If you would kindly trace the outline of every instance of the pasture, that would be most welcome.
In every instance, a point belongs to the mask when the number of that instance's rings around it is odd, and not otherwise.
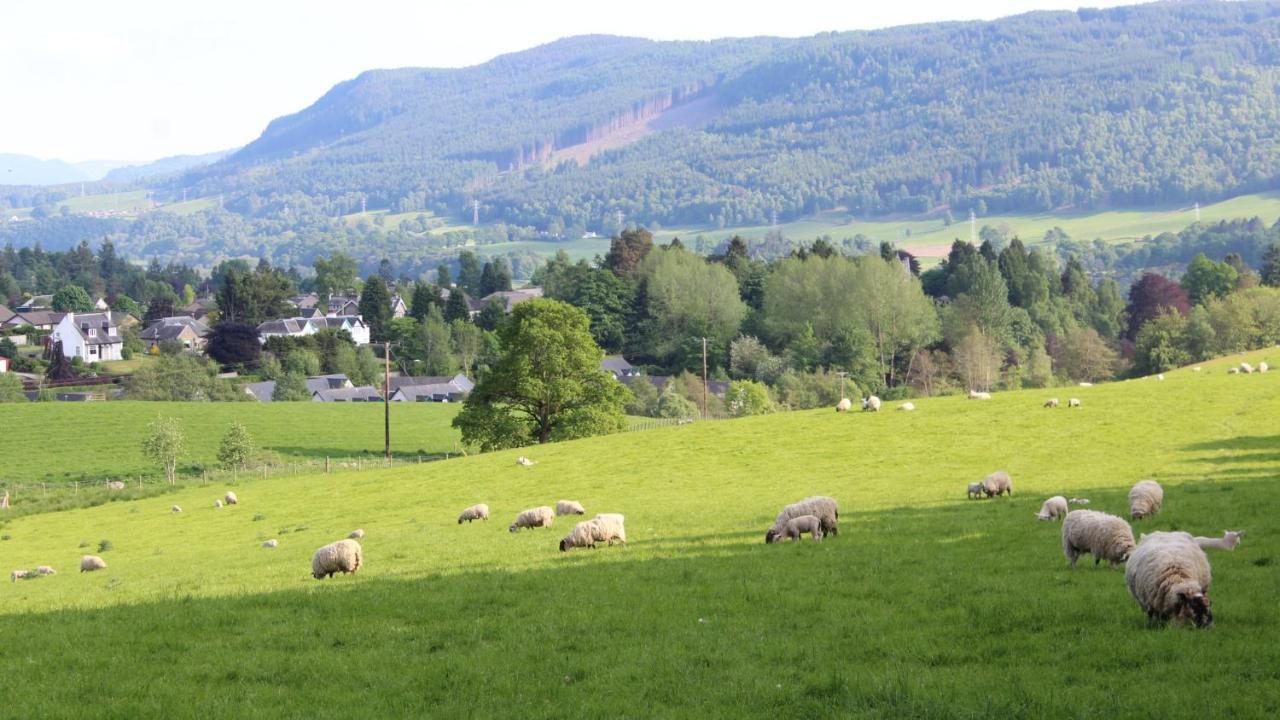
[[[0,585],[7,706],[31,717],[564,717],[1265,718],[1280,715],[1280,522],[1276,518],[1280,373],[1227,376],[1232,358],[1154,378],[1091,387],[998,393],[988,402],[951,397],[916,400],[917,412],[843,413],[819,410],[681,426],[358,474],[282,478],[238,484],[239,506],[213,509],[225,486],[189,488],[161,497],[17,519],[0,527],[3,571],[53,564],[59,575]],[[1092,509],[1123,513],[1127,488],[1147,476],[1165,485],[1165,511],[1135,530],[1182,529],[1207,536],[1242,527],[1248,534],[1235,552],[1212,551],[1214,629],[1151,628],[1125,588],[1123,571],[1084,563],[1072,572],[1061,554],[1058,524],[1032,518],[1047,495],[1087,496]],[[625,512],[629,545],[559,553],[556,546],[576,518],[557,518],[554,528],[506,532],[517,511],[576,498],[589,512]],[[762,535],[782,505],[811,494],[833,494],[841,504],[841,532],[823,542],[765,546]],[[364,528],[365,567],[355,574],[317,582],[308,574],[311,552],[357,527]],[[1013,497],[968,502],[964,486],[998,468],[1013,475]],[[79,575],[76,562],[108,539],[107,570]],[[456,513],[477,501],[491,505],[492,520],[458,526]],[[1081,398],[1082,408],[1042,409],[1049,396]],[[1249,354],[1277,365],[1280,350]],[[517,453],[536,459],[534,467],[516,467]]]

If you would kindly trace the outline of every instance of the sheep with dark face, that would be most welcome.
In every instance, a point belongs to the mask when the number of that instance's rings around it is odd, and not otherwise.
[[[864,412],[878,412],[881,407],[881,399],[873,395],[864,399],[862,403],[862,408]]]
[[[1163,489],[1155,480],[1142,480],[1135,484],[1129,493],[1128,498],[1131,516],[1135,520],[1158,514],[1162,508],[1163,496]]]
[[[509,527],[509,532],[514,533],[524,528],[551,527],[554,521],[554,512],[550,506],[541,506],[534,508],[528,509],[520,513],[515,520]]]
[[[476,520],[488,521],[490,512],[487,504],[481,503],[464,509],[458,518],[457,523],[461,524],[465,521],[469,523]]]
[[[814,496],[786,506],[777,517],[774,525],[766,533],[766,543],[772,543],[785,535],[787,522],[793,518],[809,515],[815,516],[820,520],[823,535],[838,535],[838,520],[839,514],[837,502],[832,498],[825,496]]]
[[[835,408],[837,412],[847,412],[851,410],[852,406],[852,400],[848,398],[842,398],[838,403]]]
[[[1209,559],[1188,532],[1154,532],[1142,536],[1141,541],[1128,560],[1126,567],[1126,583],[1131,594],[1146,613],[1149,621],[1190,620],[1199,628],[1210,628],[1213,623],[1210,601],[1207,594],[1211,580]]]
[[[1058,398],[1049,398],[1044,404],[1044,408],[1059,408],[1059,402]]]
[[[340,572],[344,574],[355,573],[360,569],[363,564],[362,548],[356,540],[350,539],[345,539],[323,546],[316,551],[312,559],[312,576],[317,579],[330,578],[336,573]]]

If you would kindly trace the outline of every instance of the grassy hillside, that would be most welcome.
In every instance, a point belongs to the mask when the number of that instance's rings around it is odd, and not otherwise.
[[[155,474],[160,470],[143,457],[140,447],[149,423],[158,416],[179,417],[186,433],[188,451],[179,467],[215,463],[218,446],[229,424],[237,420],[246,426],[258,447],[278,454],[284,460],[309,460],[355,456],[365,452],[381,455],[384,445],[382,405],[378,404],[334,403],[173,403],[116,401],[104,403],[34,403],[0,404],[0,427],[4,427],[9,448],[0,467],[0,483],[129,476],[140,473]],[[458,435],[450,423],[459,406],[433,403],[397,403],[392,406],[392,446],[395,454],[440,453],[453,450]]]
[[[0,612],[10,629],[0,647],[9,704],[41,717],[416,717],[520,715],[526,717],[1274,717],[1280,710],[1277,594],[1280,590],[1274,417],[1280,410],[1280,375],[1227,376],[1222,361],[1153,379],[1087,388],[998,394],[990,403],[951,398],[920,400],[917,412],[841,415],[825,410],[669,428],[525,450],[539,465],[520,469],[508,452],[341,478],[299,477],[241,484],[239,506],[214,510],[221,487],[186,490],[161,498],[24,518],[4,525],[3,570],[53,564],[60,575],[0,586]],[[1226,528],[1249,530],[1238,551],[1213,553],[1214,630],[1151,629],[1124,587],[1123,572],[1086,564],[1071,572],[1061,555],[1058,524],[1036,522],[1032,515],[1048,494],[1088,495],[1094,509],[1123,512],[1127,487],[1146,476],[1166,485],[1165,513],[1137,527],[1217,534]],[[572,523],[510,535],[505,526],[520,509],[566,498],[627,515],[629,545],[560,554],[555,545]],[[762,534],[781,504],[815,493],[830,493],[841,502],[841,533],[819,544],[764,546]],[[308,577],[311,552],[363,526],[366,565],[358,574],[321,582]],[[967,502],[963,485],[1001,467],[1015,478],[1013,498]],[[105,572],[79,575],[75,563],[102,540],[111,540]],[[479,500],[491,504],[493,520],[459,527],[456,512]],[[1079,410],[1040,408],[1049,394],[1083,399]],[[1278,361],[1279,350],[1252,357]]]

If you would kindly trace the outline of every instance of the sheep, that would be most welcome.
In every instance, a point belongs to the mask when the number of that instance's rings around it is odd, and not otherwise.
[[[1269,367],[1268,363],[1264,361],[1259,363],[1257,368],[1257,372],[1264,373],[1268,371]]]
[[[590,520],[577,523],[569,534],[559,542],[559,550],[563,552],[575,547],[589,547],[594,549],[596,542],[605,542],[610,545],[616,540],[623,544],[626,542],[624,516],[620,514],[610,513],[601,513]]]
[[[852,400],[849,398],[842,398],[835,407],[836,412],[849,412],[852,407]]]
[[[1056,520],[1066,515],[1068,511],[1068,503],[1065,497],[1061,496],[1053,496],[1045,501],[1036,516],[1037,520]]]
[[[1153,480],[1141,480],[1130,491],[1128,496],[1131,518],[1135,520],[1158,514],[1161,510],[1163,498],[1163,491],[1160,485]]]
[[[219,509],[223,507],[223,502],[219,499],[215,501],[213,506],[215,509]]]
[[[896,408],[897,411],[913,411],[916,409],[913,402],[908,401],[903,403]]]
[[[350,539],[343,539],[324,546],[318,549],[312,557],[312,574],[315,579],[322,579],[333,576],[336,572],[349,573],[356,573],[362,565],[362,548],[356,540]]]
[[[570,533],[559,542],[559,551],[564,552],[571,548],[580,547],[589,547],[594,549],[595,545],[595,523],[590,520],[577,522]]]
[[[1078,382],[1078,387],[1086,388],[1094,386],[1093,385],[1093,383],[1089,382],[1080,382],[1079,384]]]
[[[481,503],[464,509],[458,518],[458,524],[462,524],[465,521],[469,523],[477,519],[485,521],[489,520],[489,508],[487,504]]]
[[[1235,367],[1231,367],[1227,369],[1227,374],[1237,374],[1240,372],[1239,368]]]
[[[585,515],[585,510],[579,502],[570,500],[561,500],[556,503],[555,512],[556,516],[569,515]]]
[[[862,408],[864,412],[870,411],[871,412],[879,412],[881,405],[881,400],[876,396],[872,395],[862,400]]]
[[[36,573],[40,575],[57,575],[56,570],[50,566],[45,565],[41,565],[36,568]]]
[[[1126,583],[1131,594],[1148,617],[1149,622],[1191,619],[1197,628],[1210,628],[1213,622],[1210,601],[1207,594],[1212,579],[1208,557],[1187,532],[1153,532],[1142,537],[1142,541],[1133,552],[1126,565]]]
[[[1090,504],[1090,500],[1087,498],[1072,497],[1069,501],[1070,504],[1075,505],[1086,505]]]
[[[1081,407],[1081,401],[1077,398],[1069,398],[1068,408],[1076,408]]]
[[[1201,548],[1210,548],[1226,550],[1230,551],[1236,548],[1245,531],[1224,531],[1222,538],[1212,538],[1197,536],[1193,538],[1196,544]]]
[[[107,489],[112,490],[122,490],[125,488],[125,484],[123,481],[115,480],[106,483]]]
[[[792,518],[808,515],[813,515],[819,518],[824,535],[838,535],[838,504],[833,498],[825,496],[813,496],[784,507],[781,513],[777,516],[775,524],[766,533],[766,543],[771,543],[780,538],[785,534],[786,523]]]
[[[811,515],[805,515],[790,519],[786,523],[783,536],[792,541],[799,541],[804,533],[809,533],[814,541],[820,542],[823,537],[821,522],[818,517]]]
[[[1102,512],[1087,510],[1075,510],[1067,514],[1062,526],[1062,543],[1064,555],[1074,570],[1079,556],[1087,552],[1093,554],[1096,566],[1104,558],[1113,566],[1127,561],[1135,546],[1131,528],[1122,518]]]
[[[1249,374],[1254,373],[1254,369],[1252,365],[1246,362],[1242,362],[1239,366],[1240,373]]]
[[[967,487],[967,499],[976,499],[981,497],[983,493],[983,485],[980,481],[976,483],[969,483]]]
[[[11,573],[11,582],[15,582],[19,579],[25,579],[29,576],[29,571],[25,570],[13,570]]]
[[[224,502],[226,506],[234,505],[238,504],[238,499],[236,495],[233,491],[227,491],[224,496]]]
[[[269,539],[262,544],[262,548],[276,548],[278,545],[278,540],[274,539]]]
[[[1003,471],[995,471],[982,480],[983,491],[987,497],[998,496],[1006,493],[1011,496],[1012,494],[1012,483],[1011,478],[1007,472]]]
[[[363,538],[366,532],[361,528],[357,529],[352,531],[348,536],[348,538],[357,539]]]
[[[80,569],[81,573],[94,571],[107,568],[107,565],[101,557],[93,555],[84,555],[80,562]]]
[[[991,400],[991,395],[989,392],[970,390],[968,395],[968,399],[973,400]]]
[[[1050,398],[1044,403],[1043,408],[1059,408],[1059,398]]]
[[[527,467],[535,465],[536,461],[530,459],[524,456],[519,456],[516,461],[516,465]]]
[[[1197,372],[1197,373],[1202,371],[1202,367],[1198,366],[1197,366],[1193,368],[1193,372]]]
[[[1163,373],[1158,373],[1155,378],[1159,381],[1164,381],[1165,377]]]
[[[173,505],[171,508],[171,513],[179,513],[183,512],[181,507],[177,505]]]
[[[509,532],[513,533],[523,528],[551,527],[554,520],[554,511],[548,506],[541,506],[522,511],[509,527]]]

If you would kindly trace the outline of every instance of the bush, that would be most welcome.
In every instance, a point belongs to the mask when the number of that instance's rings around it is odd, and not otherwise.
[[[253,451],[253,440],[245,427],[240,422],[233,422],[223,437],[217,456],[219,461],[228,467],[242,467],[246,465]]]
[[[98,544],[98,552],[100,553],[109,551],[113,549],[114,547],[113,543],[109,540],[103,539]]]
[[[737,417],[766,414],[774,411],[774,404],[770,398],[767,386],[759,382],[748,380],[738,380],[731,383],[726,399],[730,415]]]

